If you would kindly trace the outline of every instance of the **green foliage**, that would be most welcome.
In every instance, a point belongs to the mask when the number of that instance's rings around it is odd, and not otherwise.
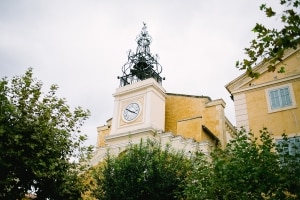
[[[260,200],[271,199],[269,200],[299,199],[300,195],[300,150],[293,146],[294,151],[286,151],[291,149],[290,138],[283,134],[283,139],[276,144],[266,127],[260,131],[258,139],[252,133],[242,129],[235,133],[233,138],[224,149],[216,149],[208,156],[200,152],[197,152],[188,156],[182,152],[174,152],[169,146],[164,149],[160,144],[154,141],[141,142],[140,144],[131,144],[126,151],[122,152],[118,157],[114,157],[108,154],[105,162],[102,162],[99,166],[92,170],[93,181],[93,195],[98,199],[164,199],[217,200],[246,199]]]
[[[276,64],[282,61],[284,51],[291,48],[296,49],[300,42],[300,14],[299,10],[300,6],[300,0],[280,0],[280,4],[285,7],[280,17],[282,24],[282,29],[269,28],[264,25],[257,23],[252,30],[258,37],[250,42],[250,47],[245,48],[245,54],[249,57],[241,62],[237,61],[235,66],[241,70],[246,70],[247,74],[251,77],[257,78],[259,75],[259,73],[252,70],[257,63],[257,61],[261,61],[264,63],[269,62],[268,70],[272,72],[276,71]],[[259,9],[266,13],[267,18],[268,17],[278,18],[278,14],[271,7],[267,7],[266,4],[262,4]],[[285,70],[281,67],[277,72],[282,74]]]
[[[300,148],[299,150],[297,146],[290,145],[289,143],[289,139],[291,139],[286,136],[288,135],[283,134],[283,141],[275,147],[277,151],[280,155],[280,174],[279,179],[280,185],[280,189],[287,191],[288,191],[288,193],[292,195],[291,199],[299,199],[300,195],[300,189],[299,191],[300,185]],[[286,151],[287,148],[292,148],[294,151],[294,153],[290,154],[289,151]]]
[[[184,182],[191,166],[191,162],[186,157],[183,152],[175,152],[170,146],[162,147],[160,143],[150,140],[142,141],[138,144],[132,144],[116,158],[108,154],[104,165],[95,169],[93,175],[97,186],[93,194],[99,199],[120,199],[125,200],[130,199],[134,200],[139,199],[157,200],[162,199],[179,199],[183,196]]]
[[[82,144],[87,138],[80,133],[80,128],[89,115],[89,111],[86,111],[79,107],[72,112],[66,102],[67,100],[56,97],[56,93],[58,86],[52,85],[49,92],[44,95],[42,91],[42,83],[34,79],[31,67],[26,71],[25,75],[19,77],[17,76],[10,81],[5,78],[0,79],[0,184],[0,199],[21,199],[27,193],[34,193],[38,199],[79,199],[83,188],[80,182],[78,163],[70,160],[80,160],[84,158],[91,149],[88,147],[83,147]]]
[[[273,152],[274,144],[266,129],[260,132],[260,141],[254,137],[252,133],[246,133],[245,129],[237,133],[235,138],[231,141],[224,151],[220,150],[213,154],[213,162],[215,175],[218,180],[219,196],[225,199],[233,199],[238,197],[241,199],[262,199],[262,194],[266,197],[272,196],[274,189],[277,188],[277,177],[279,168],[274,166],[278,166],[278,155]],[[220,185],[222,182],[227,184]]]
[[[216,198],[215,197],[215,189],[213,176],[214,176],[212,168],[212,164],[210,159],[208,159],[206,155],[205,155],[200,152],[196,152],[191,158],[192,167],[190,168],[192,169],[187,178],[186,177],[184,193],[187,198],[188,199],[192,200],[205,199],[209,200],[210,199],[218,199]]]
[[[236,133],[234,138],[227,146],[224,150],[218,149],[214,151],[208,161],[201,154],[195,157],[193,161],[194,165],[193,170],[187,180],[187,184],[185,189],[185,193],[188,199],[210,199],[214,200],[219,199],[251,199],[255,200],[260,199],[299,199],[300,176],[299,163],[299,155],[295,154],[293,155],[285,154],[283,160],[282,157],[283,146],[287,144],[287,138],[285,138],[286,143],[280,146],[276,146],[273,141],[268,131],[265,127],[260,133],[259,139],[254,137],[252,133],[248,133],[243,129]]]

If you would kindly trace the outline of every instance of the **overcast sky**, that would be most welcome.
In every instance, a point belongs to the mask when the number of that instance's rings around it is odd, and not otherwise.
[[[135,40],[145,22],[152,37],[151,52],[160,56],[159,62],[163,68],[162,76],[167,78],[162,84],[167,92],[194,95],[204,95],[216,99],[222,98],[226,103],[226,115],[235,126],[235,116],[233,102],[224,86],[243,73],[235,68],[235,62],[244,58],[244,49],[255,36],[251,31],[256,22],[273,25],[278,25],[279,21],[267,19],[259,9],[260,4],[268,2],[278,5],[279,0],[229,0],[225,1],[217,0],[126,0],[23,0],[0,0],[0,77],[6,77],[10,78],[15,75],[22,75],[29,67],[33,68],[34,77],[43,82],[45,92],[51,84],[58,84],[60,88],[57,96],[65,98],[71,107],[79,106],[91,110],[91,116],[86,122],[82,129],[89,137],[87,144],[95,145],[97,133],[96,127],[104,124],[113,114],[113,99],[112,95],[119,86],[117,76],[121,75],[121,68],[127,61],[127,53],[130,49],[135,51],[137,45]]]

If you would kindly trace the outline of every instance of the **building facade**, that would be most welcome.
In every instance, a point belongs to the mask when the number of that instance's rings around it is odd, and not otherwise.
[[[287,134],[291,141],[300,148],[300,121],[300,110],[299,106],[300,102],[300,49],[299,48],[286,51],[283,61],[277,64],[276,69],[285,68],[285,73],[269,72],[268,69],[268,63],[257,65],[253,70],[260,73],[260,77],[256,79],[248,77],[246,73],[233,80],[225,86],[231,95],[234,102],[236,117],[236,124],[237,128],[242,127],[252,131],[257,137],[262,127],[267,127],[269,131],[273,134],[276,141],[280,141],[283,133]]]

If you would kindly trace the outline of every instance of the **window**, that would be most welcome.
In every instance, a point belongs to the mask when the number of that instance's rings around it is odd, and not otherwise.
[[[285,88],[274,89],[276,90],[271,90],[269,93],[271,104],[271,108],[274,109],[280,108],[284,107],[289,106],[292,104],[291,101],[289,89],[289,87],[283,87]]]
[[[288,138],[286,142],[286,140],[280,139],[276,140],[276,143],[282,148],[282,152],[280,152],[280,154],[285,155],[287,154],[292,155],[300,154],[300,136],[294,136],[296,137]]]
[[[268,101],[268,106],[269,112],[273,112],[277,111],[282,110],[293,108],[295,107],[295,101],[294,99],[292,86],[291,84],[287,84],[282,86],[271,88],[266,90],[266,93]]]

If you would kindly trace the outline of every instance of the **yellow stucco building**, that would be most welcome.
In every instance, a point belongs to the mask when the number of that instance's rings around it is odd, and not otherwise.
[[[186,138],[191,138],[199,142],[203,141],[207,141],[211,144],[224,146],[230,138],[231,133],[233,130],[233,126],[225,116],[224,109],[226,104],[222,99],[212,100],[206,96],[199,96],[178,94],[166,93],[166,100],[165,107],[166,105],[165,120],[165,131],[170,132],[176,135],[180,135]]]
[[[214,100],[206,96],[168,93],[162,86],[161,67],[158,63],[155,56],[150,53],[150,48],[151,38],[148,34],[145,25],[137,40],[138,45],[136,53],[129,52],[128,61],[122,68],[123,75],[120,78],[120,87],[115,90],[114,97],[114,109],[112,118],[108,119],[106,124],[97,128],[98,138],[95,153],[91,161],[91,165],[95,165],[104,158],[108,150],[113,154],[117,154],[124,150],[129,143],[137,143],[143,138],[152,138],[160,141],[164,144],[169,143],[175,148],[190,151],[200,150],[207,153],[217,146],[224,147],[231,137],[234,127],[226,117],[224,111],[226,103],[221,99]]]
[[[300,102],[300,49],[299,48],[286,51],[282,62],[277,64],[277,69],[281,69],[282,65],[285,69],[285,73],[268,72],[268,63],[257,65],[253,70],[261,74],[258,79],[251,78],[244,74],[233,80],[225,86],[232,96],[234,102],[236,117],[236,124],[237,128],[244,127],[258,136],[259,132],[263,127],[267,127],[269,131],[273,134],[276,141],[280,141],[282,133],[286,133],[290,137],[292,142],[300,148],[300,135],[300,110],[299,106]]]

